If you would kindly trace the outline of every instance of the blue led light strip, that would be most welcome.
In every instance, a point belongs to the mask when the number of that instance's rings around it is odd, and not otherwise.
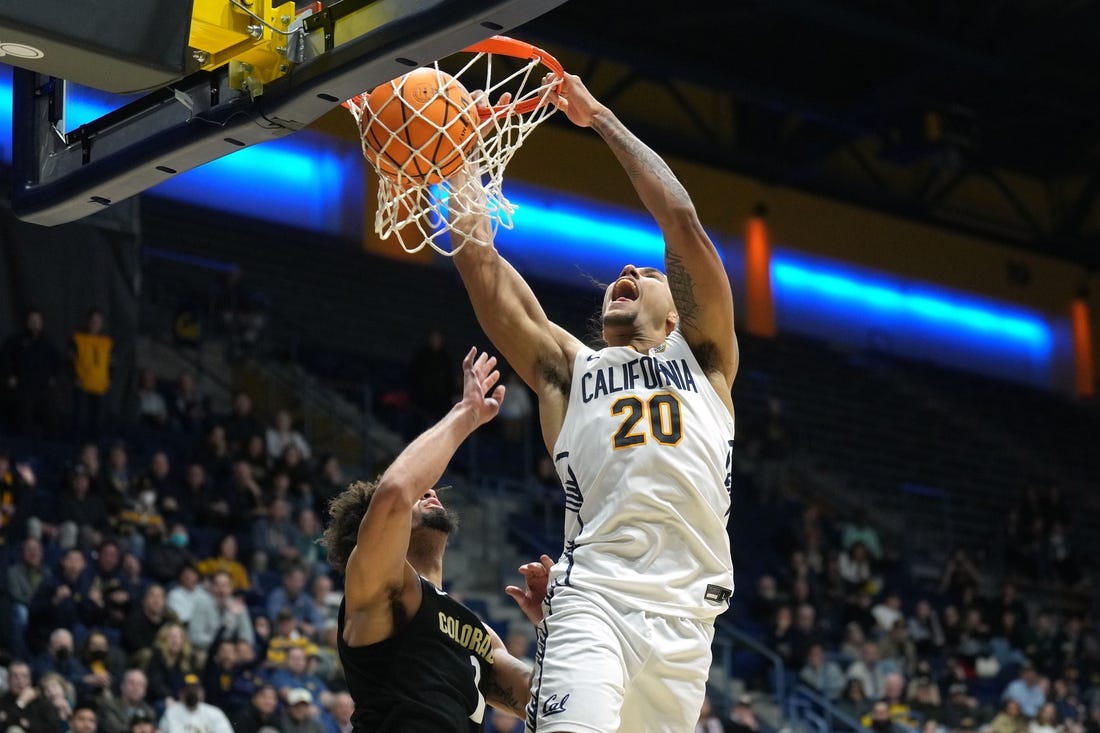
[[[1051,329],[1043,319],[1022,309],[987,303],[961,295],[955,295],[920,287],[901,287],[877,280],[872,276],[816,263],[811,266],[775,256],[772,263],[772,273],[778,299],[782,299],[784,292],[809,293],[847,307],[856,319],[863,309],[921,322],[926,327],[952,331],[961,329],[984,338],[1005,339],[1030,349],[1049,350],[1052,340]]]

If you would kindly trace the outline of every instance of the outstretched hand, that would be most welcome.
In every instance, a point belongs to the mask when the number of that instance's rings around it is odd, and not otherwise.
[[[558,87],[550,91],[550,101],[563,111],[571,122],[581,127],[587,127],[591,126],[594,116],[605,108],[591,93],[577,75],[566,73]],[[544,84],[551,82],[554,78],[554,74],[547,74],[543,80]]]
[[[505,394],[505,386],[497,384],[501,374],[496,370],[497,358],[484,352],[479,355],[475,346],[468,353],[463,361],[463,395],[461,403],[470,409],[475,418],[475,428],[481,426],[495,417],[498,413]]]
[[[538,625],[543,619],[542,604],[547,592],[549,572],[555,562],[547,555],[543,554],[538,562],[527,563],[519,568],[519,572],[524,576],[526,585],[525,589],[510,585],[506,587],[505,591],[517,604],[533,625]]]

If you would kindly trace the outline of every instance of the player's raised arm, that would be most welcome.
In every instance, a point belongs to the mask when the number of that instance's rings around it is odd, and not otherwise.
[[[447,415],[408,445],[382,476],[359,527],[356,547],[351,551],[346,564],[346,607],[349,617],[356,612],[379,610],[378,625],[392,624],[391,603],[409,584],[416,585],[416,573],[406,560],[410,538],[413,506],[419,501],[431,501],[431,490],[437,483],[457,449],[476,428],[492,419],[498,413],[505,386],[496,384],[499,378],[495,359],[471,349],[463,361],[464,389],[463,397]],[[375,636],[385,637],[391,629],[375,629],[373,633],[359,634],[361,645]]]
[[[465,173],[459,173],[453,180],[452,202],[449,208],[455,245],[462,247],[453,258],[467,290],[480,325],[494,345],[517,373],[538,394],[544,412],[547,406],[546,398],[567,393],[572,361],[581,345],[579,340],[549,320],[528,284],[494,247],[467,242],[467,238],[491,241],[491,223],[480,202],[475,199],[477,186],[465,184]]]
[[[705,369],[720,372],[730,386],[736,374],[738,359],[731,288],[717,251],[703,228],[688,193],[663,160],[624,126],[609,109],[597,101],[577,76],[567,73],[555,101],[575,125],[593,128],[606,142],[626,172],[643,203],[660,226],[665,240],[665,263],[667,280],[679,315],[679,327]]]

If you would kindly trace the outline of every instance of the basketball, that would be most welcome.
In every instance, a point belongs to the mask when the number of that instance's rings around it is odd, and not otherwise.
[[[430,68],[419,68],[400,77],[378,86],[368,95],[367,106],[360,118],[361,131],[366,144],[366,153],[382,174],[396,180],[401,173],[416,183],[437,183],[458,171],[475,145],[478,117],[469,93],[459,82],[447,73]]]

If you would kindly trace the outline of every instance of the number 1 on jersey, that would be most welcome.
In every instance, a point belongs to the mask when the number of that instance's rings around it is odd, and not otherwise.
[[[477,724],[483,721],[486,704],[486,700],[480,689],[481,673],[481,668],[476,656],[471,655],[470,660],[474,669],[474,682],[478,697],[478,702],[475,711],[469,715],[469,719]]]

